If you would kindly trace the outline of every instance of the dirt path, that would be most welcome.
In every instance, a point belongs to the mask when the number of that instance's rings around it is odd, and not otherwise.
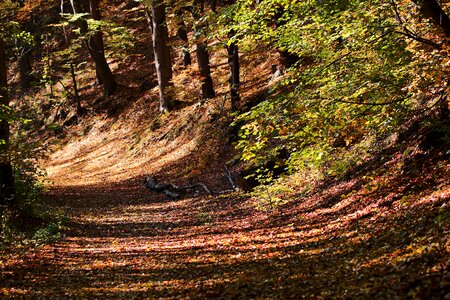
[[[217,198],[191,194],[181,200],[169,200],[144,188],[141,175],[133,179],[113,182],[106,179],[97,184],[77,186],[73,184],[53,188],[48,199],[67,213],[73,222],[71,230],[59,242],[20,253],[2,253],[0,283],[0,290],[5,297],[98,299],[109,298],[131,299],[180,298],[193,298],[250,299],[255,298],[288,299],[361,298],[365,299],[408,298],[439,299],[447,296],[450,289],[448,223],[436,216],[449,214],[449,187],[442,186],[441,193],[428,202],[420,199],[408,206],[393,204],[381,205],[378,197],[360,197],[361,190],[359,180],[352,180],[325,187],[309,197],[269,213],[258,212],[250,201],[235,195]],[[344,198],[353,189],[360,191],[351,196]],[[432,187],[423,193],[436,195]],[[171,172],[177,173],[176,166]]]
[[[260,268],[266,268],[272,263],[263,261],[254,271],[244,266],[256,264],[246,260],[245,265],[239,266],[244,256],[252,260],[257,260],[256,243],[252,239],[252,225],[246,217],[247,211],[232,208],[238,205],[235,200],[224,198],[218,199],[197,197],[171,201],[144,189],[139,179],[119,184],[64,188],[57,189],[50,195],[56,205],[64,208],[74,222],[73,227],[62,241],[11,258],[16,264],[10,263],[2,274],[2,287],[8,290],[9,295],[36,297],[81,297],[86,298],[109,297],[127,298],[192,297],[215,297],[228,294],[245,296],[246,282],[240,283],[241,277],[254,281],[253,275],[260,276]],[[262,245],[263,252],[270,251],[272,244]],[[267,281],[260,281],[261,288],[267,289]],[[259,289],[253,285],[250,290],[254,292]]]

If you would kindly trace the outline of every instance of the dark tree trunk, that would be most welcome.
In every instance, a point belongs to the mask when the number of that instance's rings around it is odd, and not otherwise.
[[[103,50],[103,44],[99,44],[95,39],[95,35],[90,35],[87,39],[85,43],[87,49],[96,66],[96,69],[99,73],[99,77],[103,80],[104,90],[104,95],[107,96],[111,95],[114,93],[117,86],[114,77],[108,64],[105,57]],[[81,35],[87,35],[88,31],[88,25],[86,20],[81,19],[77,22],[79,27]],[[71,0],[72,5],[75,13],[79,13],[81,11],[81,7],[78,1]]]
[[[188,37],[185,24],[180,15],[179,18],[177,33],[177,37],[182,41],[183,64],[185,67],[191,65],[192,62],[191,57],[188,46]]]
[[[88,51],[94,62],[96,66],[96,70],[100,73],[100,77],[102,78],[104,87],[104,95],[109,96],[114,93],[117,86],[113,75],[109,66],[107,62],[104,54],[101,49],[96,42],[93,35],[87,40],[86,45]],[[87,27],[87,23],[86,24]]]
[[[0,119],[0,191],[0,217],[3,213],[3,207],[6,205],[10,205],[14,199],[15,189],[13,171],[8,151],[9,149],[9,124],[7,120]],[[7,86],[7,59],[3,40],[0,39],[0,105],[5,106],[9,106],[9,102]]]
[[[83,111],[80,100],[77,84],[74,66],[73,63],[70,63],[70,68],[73,86],[74,92],[74,97],[76,102],[77,108],[77,114],[80,115],[84,112]]]
[[[97,0],[90,0],[89,3],[91,16],[93,20],[101,20],[101,16],[99,8],[99,1]],[[101,31],[97,31],[93,36],[93,39],[98,46],[99,47],[99,51],[104,55],[104,46],[103,35]],[[99,69],[97,65],[96,66],[96,80],[95,84],[98,85],[105,83],[102,77],[102,73]]]
[[[196,46],[197,54],[197,60],[201,78],[201,91],[200,91],[202,99],[215,98],[215,92],[213,87],[213,83],[211,75],[209,60],[209,55],[206,44],[202,43],[198,43]]]
[[[197,61],[200,73],[201,79],[201,89],[200,93],[202,98],[206,99],[215,97],[215,93],[212,80],[209,59],[209,54],[207,48],[207,44],[201,41],[196,43],[196,51]],[[194,0],[193,16],[195,20],[200,20],[200,15],[204,10],[204,0]],[[204,30],[204,25],[199,25],[194,28],[196,35]]]
[[[215,13],[217,8],[217,0],[211,0],[210,6],[212,11]]]
[[[31,75],[32,71],[31,58],[31,49],[25,48],[19,58],[19,67],[20,85],[23,90],[27,89],[31,87],[32,76]]]
[[[435,24],[441,27],[447,37],[450,37],[450,20],[449,16],[445,13],[439,4],[436,0],[424,0],[420,1],[416,0],[414,2],[420,6],[420,10],[423,15],[428,18],[431,18]]]
[[[166,112],[171,109],[172,95],[172,63],[170,53],[170,49],[168,45],[168,32],[166,20],[166,7],[163,0],[151,0],[152,20],[152,38],[156,69],[159,87],[160,109],[161,112]]]
[[[227,48],[228,54],[228,60],[230,71],[230,79],[229,77],[230,88],[231,106],[232,110],[237,110],[237,103],[239,102],[240,98],[239,94],[240,76],[239,53],[238,46],[236,42],[232,42]],[[230,33],[230,37],[231,39],[235,33]]]

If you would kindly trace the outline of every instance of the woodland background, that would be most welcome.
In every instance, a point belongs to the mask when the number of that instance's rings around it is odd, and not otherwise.
[[[5,297],[216,298],[335,298],[450,299],[449,176],[450,165],[449,54],[450,21],[448,1],[426,0],[354,1],[216,0],[152,0],[132,1],[100,0],[3,0],[0,5],[0,295]]]

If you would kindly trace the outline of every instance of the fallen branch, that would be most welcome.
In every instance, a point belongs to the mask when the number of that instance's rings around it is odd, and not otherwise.
[[[217,192],[210,189],[203,183],[198,183],[190,185],[184,186],[178,186],[174,184],[170,183],[166,184],[158,184],[155,178],[150,176],[146,177],[144,181],[144,185],[149,189],[156,192],[163,194],[169,198],[174,199],[179,199],[181,195],[179,193],[187,190],[200,188],[204,190],[208,195],[216,195],[227,194],[238,190],[233,181],[230,174],[229,170],[225,166],[227,178],[230,182],[233,188],[229,190],[219,191]]]
[[[227,178],[229,181],[231,185],[233,190],[236,191],[237,189],[237,187],[233,181],[232,178],[231,174],[226,165],[224,165],[224,166],[226,173]]]
[[[176,193],[169,190],[172,186],[171,184],[157,184],[155,179],[152,177],[147,177],[145,180],[144,185],[151,190],[156,192],[161,193],[172,199],[177,199],[181,196],[180,195]]]
[[[144,185],[151,190],[157,192],[161,193],[172,199],[178,199],[180,196],[179,192],[191,189],[199,188],[199,187],[205,190],[207,194],[211,195],[213,194],[211,191],[205,184],[201,183],[185,186],[178,186],[170,183],[166,184],[158,184],[154,178],[150,176],[145,179]],[[170,190],[175,190],[173,191]]]

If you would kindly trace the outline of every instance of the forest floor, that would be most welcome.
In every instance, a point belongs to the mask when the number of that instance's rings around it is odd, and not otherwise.
[[[156,78],[151,69],[151,48],[145,44],[151,37],[142,29],[144,36],[136,53],[113,65],[121,81],[117,94],[105,100],[88,87],[82,91],[83,105],[89,108],[88,116],[66,129],[64,142],[54,142],[52,154],[45,166],[50,182],[46,196],[48,205],[69,217],[70,223],[62,238],[55,242],[35,247],[13,245],[10,249],[0,249],[0,298],[152,299],[157,298],[182,299],[334,299],[450,299],[450,163],[448,155],[431,151],[420,151],[414,141],[402,148],[385,151],[343,177],[316,182],[310,190],[300,190],[284,204],[272,210],[258,210],[260,199],[239,193],[211,197],[200,191],[186,193],[181,199],[171,200],[144,187],[144,176],[151,175],[162,181],[180,185],[202,181],[215,191],[230,188],[223,170],[223,164],[231,159],[232,150],[223,147],[228,144],[227,109],[221,99],[227,90],[226,52],[215,54],[212,63],[219,96],[206,103],[182,103],[182,107],[168,115],[157,114]],[[242,92],[245,98],[267,88],[271,62],[260,52],[258,58],[242,54],[244,66]],[[199,86],[187,71],[177,77],[183,84],[179,91],[195,94]],[[93,79],[87,77],[85,85]]]
[[[259,211],[252,198],[236,194],[214,197],[192,192],[177,200],[171,200],[146,189],[143,184],[144,174],[156,174],[165,181],[182,182],[186,167],[186,158],[183,151],[173,151],[157,160],[152,158],[143,164],[113,162],[111,169],[99,167],[101,160],[121,156],[105,143],[98,147],[80,147],[79,143],[67,144],[53,155],[47,168],[54,183],[47,196],[52,207],[61,209],[71,220],[70,228],[59,241],[35,248],[18,248],[0,253],[0,292],[2,297],[57,298],[107,298],[138,299],[149,298],[294,299],[362,298],[369,299],[448,299],[450,295],[449,174],[450,164],[445,158],[431,163],[428,157],[417,158],[402,167],[398,159],[392,157],[376,165],[384,171],[370,177],[367,171],[352,178],[320,183],[315,189],[272,211]],[[220,172],[205,180],[214,188],[227,183]]]

